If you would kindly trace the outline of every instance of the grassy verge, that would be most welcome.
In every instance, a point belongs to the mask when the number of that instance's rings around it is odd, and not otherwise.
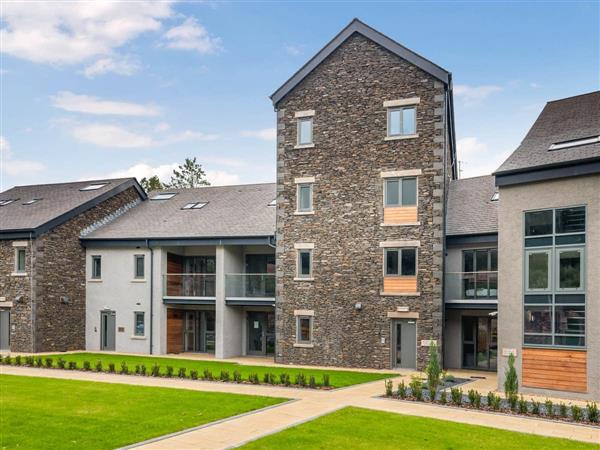
[[[200,379],[205,370],[211,371],[214,378],[219,378],[221,371],[227,371],[230,377],[233,378],[233,372],[238,371],[244,381],[248,381],[250,375],[257,375],[259,382],[263,382],[265,373],[275,375],[276,384],[280,384],[280,374],[288,374],[293,385],[297,374],[303,374],[308,385],[311,375],[318,386],[323,385],[323,375],[329,376],[329,386],[338,388],[388,378],[398,374],[372,373],[331,370],[332,371],[305,368],[299,369],[295,368],[243,365],[231,362],[215,361],[207,361],[188,359],[161,358],[146,356],[132,356],[104,353],[94,353],[83,352],[68,354],[58,354],[41,357],[45,360],[51,357],[55,368],[59,358],[63,358],[66,362],[77,362],[77,368],[81,369],[85,361],[89,362],[93,371],[97,362],[101,360],[103,370],[107,371],[110,363],[115,364],[115,369],[118,373],[122,363],[126,362],[129,372],[134,372],[136,365],[144,365],[150,374],[152,366],[156,364],[160,366],[159,370],[162,375],[166,374],[168,365],[173,368],[173,376],[177,376],[179,369],[185,368],[188,378],[191,370],[197,370]]]
[[[263,438],[248,444],[241,448],[248,449],[283,449],[287,450],[312,448],[333,449],[376,449],[380,450],[404,448],[417,449],[464,449],[479,448],[504,450],[513,449],[598,449],[595,445],[570,440],[544,437],[472,425],[349,407],[306,423]]]
[[[104,449],[115,448],[173,432],[196,426],[279,403],[285,399],[242,395],[202,392],[188,390],[41,378],[0,375],[0,448],[55,449],[83,448]]]

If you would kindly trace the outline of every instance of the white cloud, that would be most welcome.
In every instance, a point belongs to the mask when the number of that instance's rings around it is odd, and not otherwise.
[[[164,46],[174,49],[185,50],[193,50],[203,54],[208,54],[213,53],[221,48],[221,39],[210,35],[206,29],[193,17],[187,17],[183,23],[168,30],[164,35]]]
[[[285,45],[285,49],[286,53],[292,56],[298,56],[304,53],[304,45]]]
[[[120,75],[128,76],[132,75],[140,70],[141,66],[136,57],[123,57],[113,56],[111,57],[102,58],[85,67],[82,72],[87,78],[91,78],[108,73],[114,73]]]
[[[487,151],[487,144],[482,142],[476,137],[466,137],[458,140],[457,143],[457,150],[459,159],[472,157]]]
[[[7,139],[4,136],[0,136],[0,151],[7,154],[10,152],[10,144]]]
[[[268,129],[255,130],[241,131],[241,135],[245,137],[251,137],[267,141],[275,141],[277,133],[275,128],[266,128]]]
[[[113,1],[102,1],[58,2],[38,1],[36,2],[3,2],[0,35],[2,43],[2,52],[37,63],[60,64],[75,64],[88,61],[95,57],[112,55],[115,50],[136,38],[143,33],[160,31],[161,21],[173,16],[172,1],[137,1],[133,2]]]
[[[501,86],[491,85],[472,86],[466,85],[454,85],[453,92],[455,97],[462,100],[467,105],[473,105],[481,103],[493,94],[502,90]]]
[[[162,182],[169,182],[171,178],[174,169],[178,168],[179,164],[176,163],[164,164],[156,166],[152,166],[146,163],[138,163],[124,170],[111,172],[107,177],[109,178],[130,177],[135,177],[139,180],[145,177],[148,178],[157,175]],[[239,175],[225,171],[219,170],[206,170],[206,176],[211,185],[225,185],[240,184],[240,179]]]
[[[12,176],[17,176],[21,177],[38,173],[46,169],[42,163],[36,161],[15,159],[9,141],[4,136],[0,136],[0,172]]]
[[[160,110],[157,106],[150,104],[145,104],[107,100],[100,99],[94,96],[80,95],[67,91],[62,91],[50,97],[54,107],[62,109],[67,111],[101,115],[145,116],[156,116],[160,114]]]
[[[542,87],[541,84],[540,84],[536,82],[531,82],[530,85],[530,87],[534,89],[538,89]]]
[[[511,153],[511,151],[497,151],[490,149],[487,143],[481,141],[476,137],[465,137],[457,140],[457,155],[459,163],[460,173],[460,178],[465,178],[483,175],[489,175],[501,165]]]
[[[161,122],[156,125],[154,129],[158,132],[162,132],[167,131],[171,128],[169,124],[165,122]]]

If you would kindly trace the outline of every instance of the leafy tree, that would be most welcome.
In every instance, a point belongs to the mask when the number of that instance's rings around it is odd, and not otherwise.
[[[140,183],[146,192],[149,192],[157,190],[162,190],[164,187],[157,175],[153,175],[155,176],[148,178],[145,177],[140,180]]]
[[[184,164],[173,170],[173,174],[169,183],[164,184],[164,188],[192,188],[209,185],[211,185],[206,178],[206,175],[200,164],[196,162],[196,157],[191,159],[186,157]]]

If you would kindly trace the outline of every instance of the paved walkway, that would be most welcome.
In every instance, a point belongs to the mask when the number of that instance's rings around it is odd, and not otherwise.
[[[384,391],[383,381],[378,381],[330,391],[323,391],[272,386],[260,386],[226,383],[130,376],[113,374],[19,367],[0,366],[0,373],[28,376],[46,377],[188,389],[196,390],[280,397],[297,400],[279,406],[231,418],[190,431],[186,431],[141,444],[138,448],[149,449],[221,449],[235,447],[264,436],[310,420],[347,406],[353,406],[396,413],[447,420],[554,437],[568,438],[600,444],[600,429],[572,424],[461,409],[437,406],[425,403],[395,401],[378,398]]]

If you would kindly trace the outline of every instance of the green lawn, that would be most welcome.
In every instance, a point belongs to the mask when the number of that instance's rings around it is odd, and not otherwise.
[[[190,370],[197,370],[200,375],[206,369],[211,371],[217,378],[222,370],[228,371],[231,377],[236,369],[240,372],[244,380],[248,380],[248,374],[257,373],[262,383],[264,373],[272,373],[276,375],[287,373],[293,381],[296,374],[301,373],[305,374],[307,383],[311,375],[315,377],[316,383],[321,385],[324,373],[330,376],[330,386],[335,387],[343,387],[387,378],[399,375],[392,373],[387,374],[379,373],[367,373],[350,371],[305,369],[292,368],[242,365],[236,363],[220,361],[207,361],[187,359],[164,358],[144,356],[130,356],[106,353],[92,353],[83,352],[79,353],[49,355],[54,361],[55,367],[59,356],[68,361],[76,361],[79,368],[83,367],[83,361],[89,361],[93,369],[97,361],[102,361],[103,369],[107,370],[109,362],[114,363],[118,372],[122,362],[125,361],[130,371],[134,371],[136,365],[144,364],[149,372],[153,364],[159,364],[161,373],[165,373],[167,366],[172,366],[176,376],[179,368],[185,367],[189,376]]]
[[[41,378],[0,375],[0,448],[43,449],[108,449],[122,446],[279,403],[285,399],[242,395],[203,392],[188,390]]]
[[[245,445],[244,449],[349,449],[450,449],[497,449],[501,450],[516,449],[599,449],[595,445],[562,439],[540,437],[532,435],[452,422],[349,407],[303,424],[263,438]]]

